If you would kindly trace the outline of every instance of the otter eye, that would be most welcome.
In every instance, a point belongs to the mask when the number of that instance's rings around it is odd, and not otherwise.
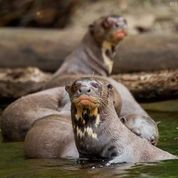
[[[94,88],[98,88],[99,87],[98,83],[92,82],[91,84]]]
[[[125,117],[122,117],[120,118],[121,122],[125,124],[127,120]]]
[[[118,28],[121,26],[117,23],[115,23],[115,27]]]
[[[114,87],[110,84],[107,85],[108,89],[112,89]]]

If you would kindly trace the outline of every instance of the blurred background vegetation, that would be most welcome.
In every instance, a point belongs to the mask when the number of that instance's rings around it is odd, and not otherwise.
[[[143,98],[145,99],[148,94],[145,94],[145,90],[149,93],[151,87],[154,94],[149,94],[149,98],[159,98],[154,96],[160,95],[162,99],[167,99],[167,93],[171,99],[178,96],[178,52],[177,48],[178,40],[178,0],[0,0],[0,64],[0,97],[19,97],[20,89],[20,85],[22,92],[25,87],[22,83],[26,83],[29,90],[29,79],[36,87],[36,83],[30,79],[35,78],[39,83],[46,81],[46,76],[38,69],[48,72],[55,72],[60,66],[66,57],[78,44],[86,31],[88,25],[101,16],[114,14],[118,15],[122,15],[128,20],[128,36],[119,46],[114,61],[113,74],[133,73],[131,75],[122,77],[122,81],[131,91],[135,97],[135,92],[131,89],[136,89],[137,93],[142,93],[136,88],[143,89]],[[160,72],[162,73],[149,74],[140,74],[133,75],[134,72]],[[20,67],[22,68],[29,67],[34,67],[27,69],[13,70]],[[170,72],[166,70],[176,70]],[[141,79],[144,78],[145,84]],[[133,86],[134,81],[137,83]],[[121,79],[120,75],[117,79]],[[139,85],[136,81],[140,81]],[[147,91],[145,88],[147,83]],[[140,85],[143,87],[138,87]]]
[[[28,27],[51,28],[86,28],[87,25],[99,16],[103,15],[114,14],[121,14],[125,15],[129,23],[129,29],[130,33],[134,34],[148,32],[161,32],[168,33],[173,32],[178,33],[178,0],[84,0],[86,1],[78,0],[12,0],[0,0],[0,26],[17,27]]]

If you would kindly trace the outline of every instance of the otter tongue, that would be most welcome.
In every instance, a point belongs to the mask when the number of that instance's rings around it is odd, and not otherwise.
[[[117,31],[115,34],[117,38],[121,39],[125,37],[126,35],[127,34],[123,31]]]
[[[90,106],[92,103],[91,99],[89,98],[91,97],[85,96],[80,96],[79,99],[80,99],[80,103],[84,106]]]
[[[85,106],[90,106],[91,105],[91,101],[89,100],[81,100],[80,103]]]

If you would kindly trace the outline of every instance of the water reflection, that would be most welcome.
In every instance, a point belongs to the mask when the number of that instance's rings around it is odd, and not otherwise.
[[[116,178],[116,177],[123,178],[140,178],[150,178],[154,177],[159,178],[167,178],[178,177],[178,160],[170,160],[158,162],[149,163],[125,164],[116,164],[108,166],[104,163],[79,162],[76,160],[58,159],[54,160],[28,159],[24,159],[23,147],[23,143],[0,143],[0,178],[22,178],[26,177],[31,178],[88,178],[109,178],[107,177]],[[164,111],[159,112],[155,110],[148,113],[157,121],[159,121],[160,139],[158,146],[159,147],[172,153],[178,155],[178,140],[177,142],[178,134],[178,112],[162,112]],[[161,107],[160,103],[159,105],[160,109]]]

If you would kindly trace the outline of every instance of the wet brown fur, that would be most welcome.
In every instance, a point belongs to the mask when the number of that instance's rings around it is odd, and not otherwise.
[[[171,159],[177,159],[177,157],[150,144],[148,141],[137,136],[123,125],[116,113],[113,102],[112,93],[113,92],[112,87],[107,87],[111,84],[107,85],[103,82],[100,83],[97,79],[89,78],[83,78],[79,80],[81,85],[77,86],[75,81],[67,90],[71,100],[71,109],[72,123],[74,130],[75,141],[77,148],[79,152],[79,156],[91,159],[104,159],[111,160],[110,163],[119,162],[143,162],[160,160]],[[87,118],[89,118],[87,123],[83,125],[78,125],[76,121],[75,112],[77,107],[75,102],[74,97],[79,97],[82,95],[86,95],[97,98],[98,96],[98,104],[95,106],[100,109],[97,110],[100,117],[100,123],[98,127],[95,126],[95,124],[88,114]],[[93,81],[97,82],[102,87],[97,89],[97,94],[91,83]],[[83,105],[83,113],[86,109],[91,110],[87,105]],[[85,89],[83,93],[78,93],[78,90],[81,90],[89,87],[90,91]],[[88,134],[85,130],[89,130],[92,131],[92,134]],[[78,134],[76,127],[80,129],[81,134]],[[83,116],[81,119],[85,119]]]

